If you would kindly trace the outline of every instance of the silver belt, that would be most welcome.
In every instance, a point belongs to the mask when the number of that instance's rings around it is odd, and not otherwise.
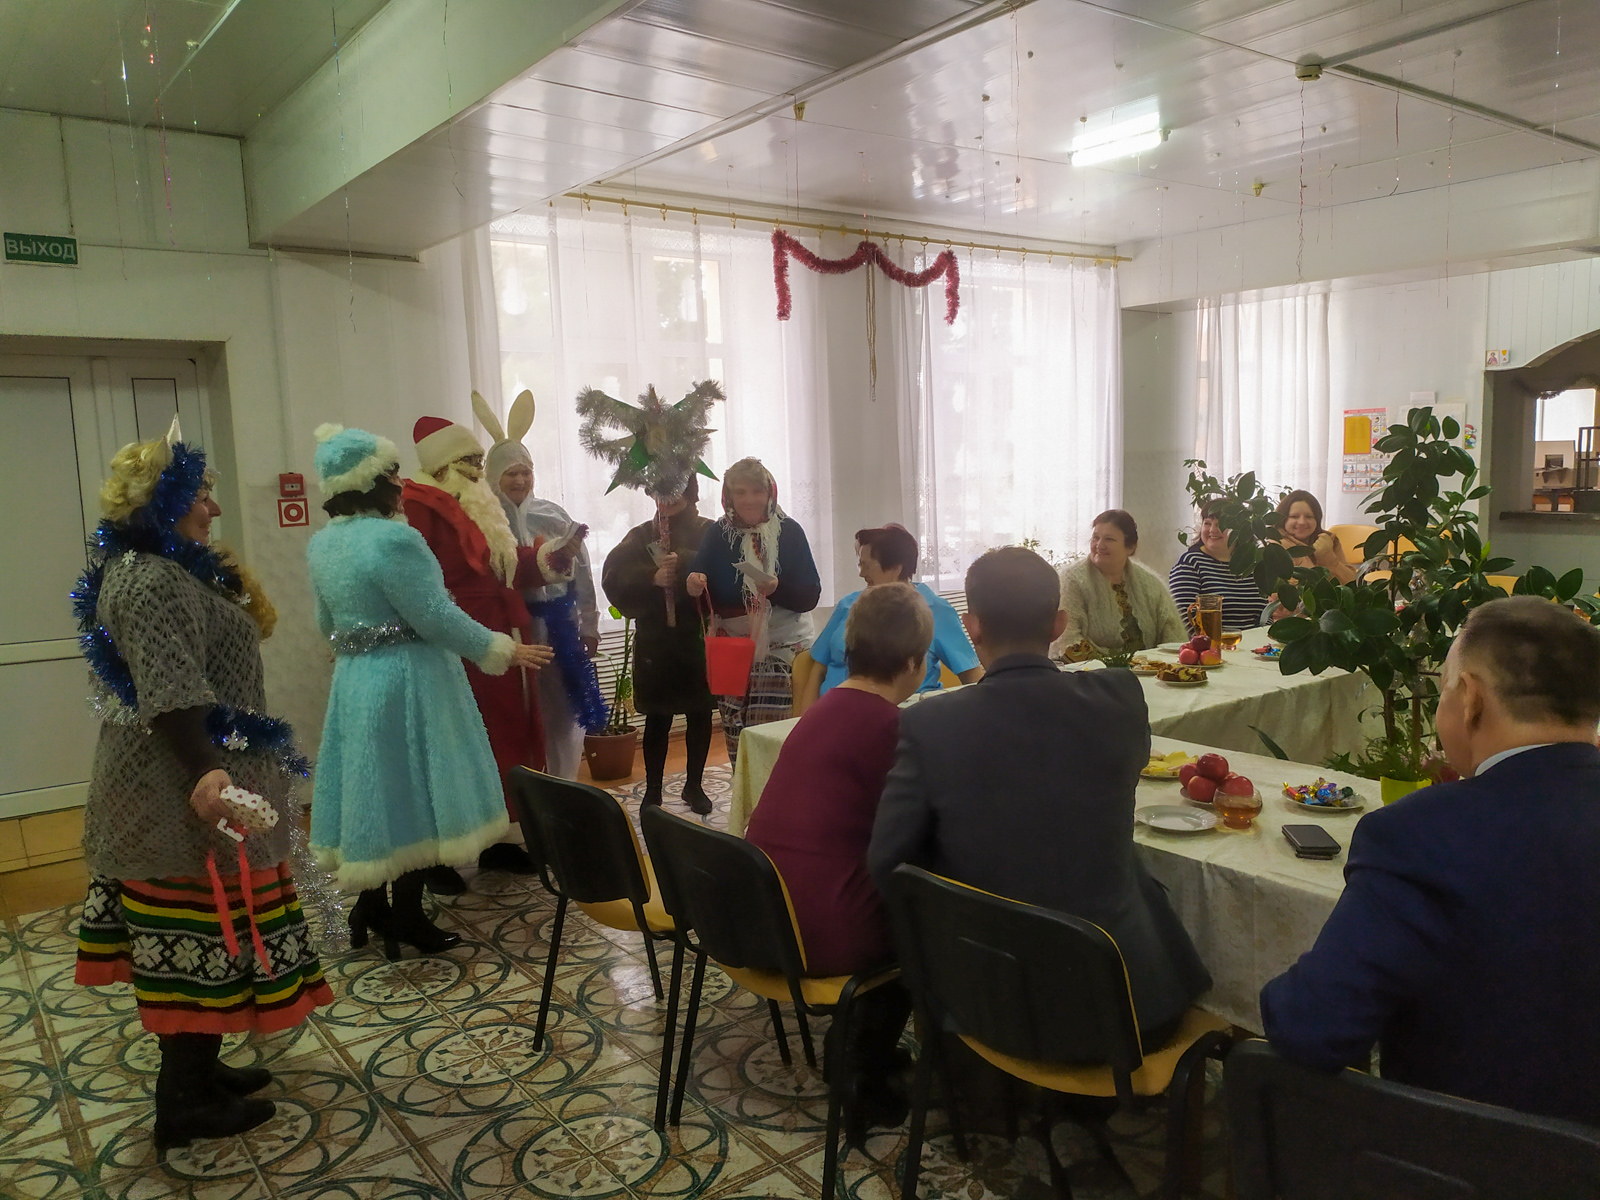
[[[403,644],[422,640],[421,635],[403,620],[396,619],[379,625],[361,625],[329,634],[329,641],[336,655],[355,656],[390,646]]]

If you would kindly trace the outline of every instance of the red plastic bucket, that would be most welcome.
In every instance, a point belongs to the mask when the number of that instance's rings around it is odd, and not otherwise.
[[[705,639],[705,652],[707,679],[710,692],[714,695],[743,697],[748,689],[755,648],[754,640],[746,637],[709,635]]]

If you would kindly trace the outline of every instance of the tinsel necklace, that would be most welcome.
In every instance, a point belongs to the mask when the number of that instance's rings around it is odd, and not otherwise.
[[[126,522],[100,521],[90,544],[89,563],[70,596],[80,632],[79,646],[95,677],[113,702],[102,716],[113,721],[133,721],[137,712],[137,691],[132,675],[108,630],[99,622],[98,605],[107,565],[118,557],[128,561],[142,552],[175,562],[203,585],[242,605],[250,601],[237,574],[213,548],[177,533],[176,523],[190,510],[205,484],[206,461],[203,453],[180,442],[172,444],[172,458],[157,480],[150,501]],[[286,773],[308,776],[311,764],[294,746],[292,727],[275,717],[218,704],[207,714],[206,729],[213,743],[226,750],[243,751],[251,747],[273,753]]]

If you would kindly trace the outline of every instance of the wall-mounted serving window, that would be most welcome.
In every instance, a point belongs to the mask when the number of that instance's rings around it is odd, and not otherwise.
[[[1597,388],[1579,387],[1536,397],[1534,423],[1533,487],[1530,507],[1536,511],[1574,511],[1577,491],[1594,489],[1595,436]]]

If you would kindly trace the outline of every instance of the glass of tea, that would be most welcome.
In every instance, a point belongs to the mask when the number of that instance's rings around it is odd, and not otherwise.
[[[1232,650],[1238,647],[1242,639],[1242,631],[1236,630],[1223,630],[1220,639],[1221,648],[1225,650]]]
[[[1212,801],[1212,807],[1227,827],[1235,829],[1248,829],[1262,808],[1263,802],[1258,789],[1247,795],[1228,794],[1218,789]]]
[[[1222,618],[1224,597],[1220,595],[1202,594],[1196,598],[1196,623],[1200,632],[1209,637],[1214,644],[1220,643],[1223,635]]]

